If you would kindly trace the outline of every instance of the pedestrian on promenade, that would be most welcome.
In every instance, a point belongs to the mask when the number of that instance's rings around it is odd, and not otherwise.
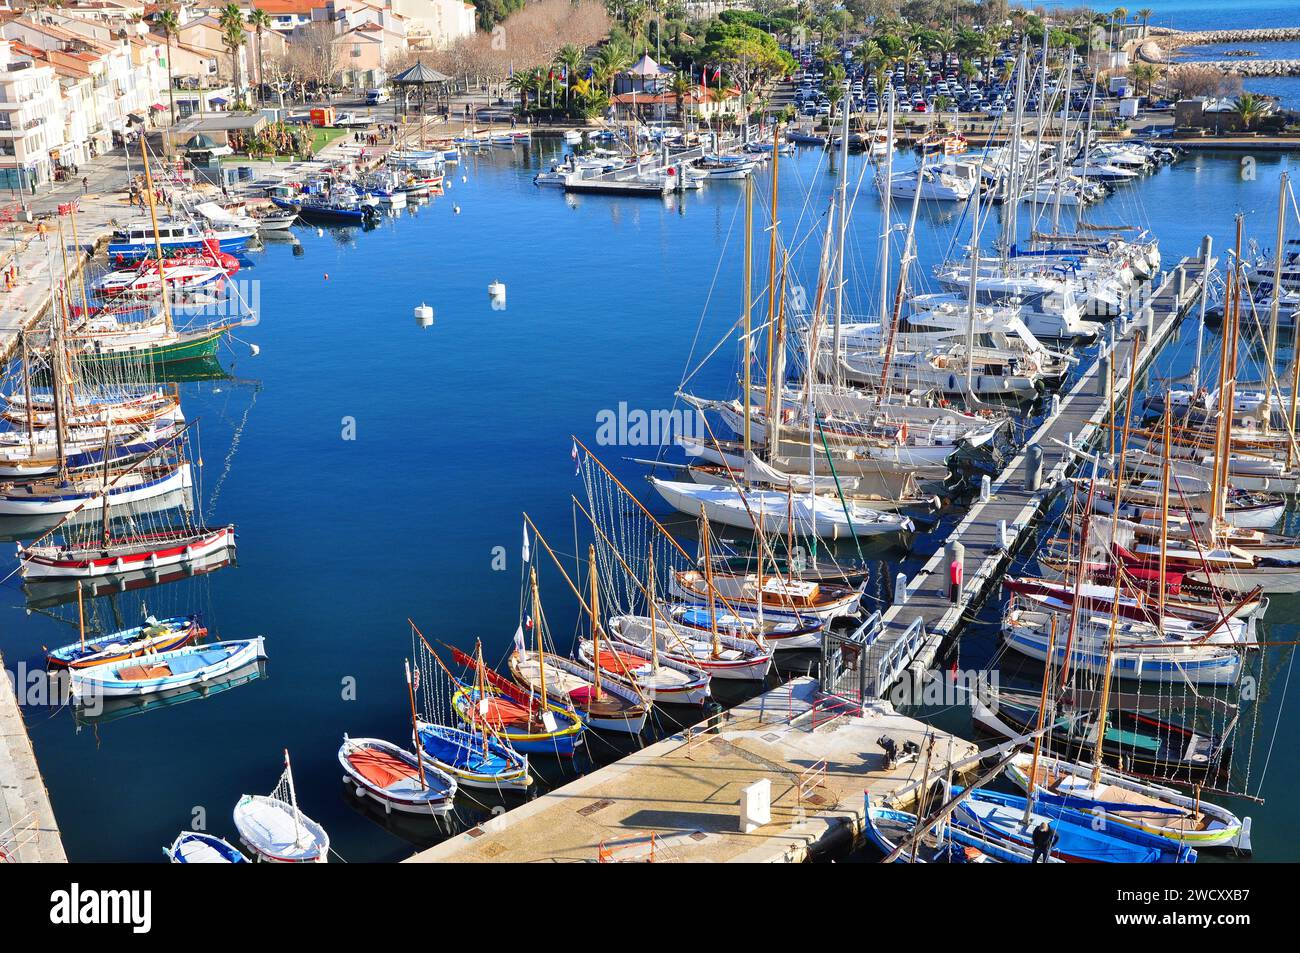
[[[83,193],[88,193],[89,189],[89,184],[88,177],[82,177]]]

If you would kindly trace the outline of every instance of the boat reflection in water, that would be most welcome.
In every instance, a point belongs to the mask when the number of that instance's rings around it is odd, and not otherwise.
[[[66,578],[23,582],[28,609],[47,609],[76,601],[79,583],[83,599],[89,600],[97,597],[125,593],[209,574],[227,566],[236,565],[236,548],[231,546],[214,553],[205,559],[163,569],[145,569],[84,579]]]
[[[145,515],[163,515],[172,510],[194,511],[193,487],[179,487],[160,495],[113,510],[114,520],[131,518],[137,521]],[[0,542],[31,541],[55,528],[65,514],[44,514],[46,515],[0,516]],[[102,522],[103,514],[98,507],[88,507],[83,511],[69,515],[64,526],[84,526]]]
[[[493,816],[491,811],[476,807],[471,801],[467,811],[458,797],[455,809],[448,813],[439,815],[397,811],[386,813],[382,805],[369,796],[358,797],[355,793],[355,783],[343,784],[343,800],[354,811],[418,850],[426,849],[472,826]],[[409,854],[402,850],[393,860],[405,859]]]
[[[99,696],[87,699],[90,704],[73,706],[74,718],[78,728],[93,727],[159,708],[171,707],[192,701],[209,698],[266,676],[266,660],[259,660],[217,679],[191,686],[142,696]]]

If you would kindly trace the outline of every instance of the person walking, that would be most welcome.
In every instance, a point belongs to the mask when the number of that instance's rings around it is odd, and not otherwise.
[[[82,177],[83,190],[83,194],[88,193],[89,189],[89,184],[88,177]]]

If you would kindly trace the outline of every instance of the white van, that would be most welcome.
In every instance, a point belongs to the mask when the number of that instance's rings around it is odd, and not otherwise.
[[[367,91],[367,105],[379,105],[390,101],[390,96],[385,90],[381,88],[371,89]]]

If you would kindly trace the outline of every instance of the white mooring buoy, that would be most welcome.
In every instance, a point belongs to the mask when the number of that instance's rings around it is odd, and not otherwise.
[[[497,279],[489,284],[488,291],[494,309],[503,310],[506,304],[506,285]]]
[[[255,344],[249,344],[250,352],[250,356],[257,356],[260,352],[260,346]]]
[[[414,316],[418,325],[424,328],[430,327],[433,323],[434,317],[434,312],[432,307],[423,302],[414,308]]]

